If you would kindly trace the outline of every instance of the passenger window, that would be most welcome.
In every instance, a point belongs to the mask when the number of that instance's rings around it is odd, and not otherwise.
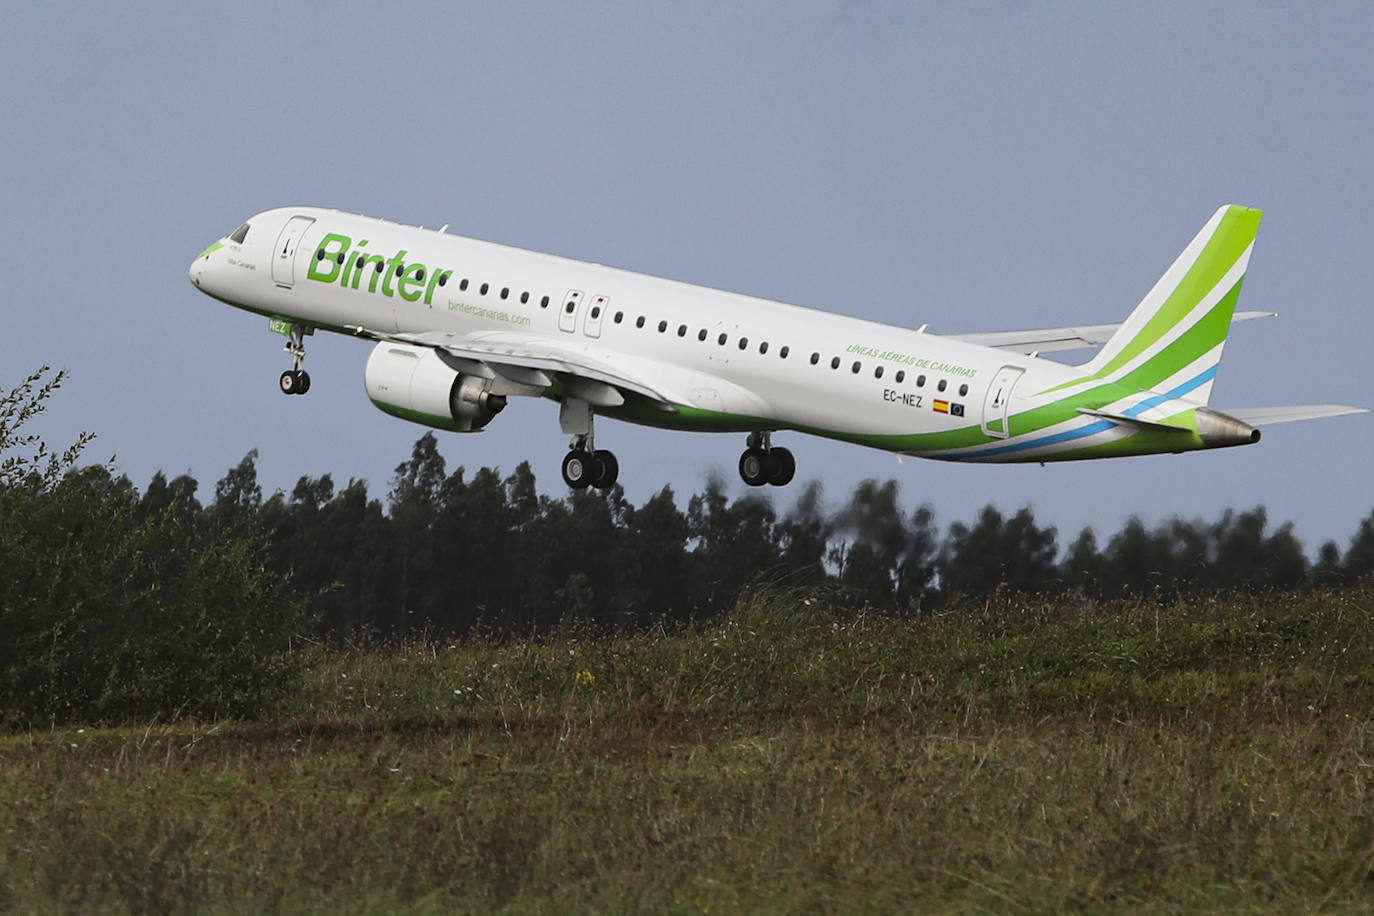
[[[959,392],[960,396],[966,396],[968,392],[968,385],[963,383],[960,387]]]
[[[684,337],[687,331],[687,327],[684,323],[684,325],[680,325],[677,332],[679,337]]]
[[[659,333],[664,333],[668,326],[666,321],[661,320],[658,325],[658,329]]]
[[[623,311],[618,311],[614,316],[613,321],[617,324],[621,323],[623,319],[624,315]]]
[[[527,291],[521,293],[520,302],[524,304],[528,303],[530,293]]]
[[[637,318],[636,323],[636,328],[643,328],[646,320],[644,315],[643,317],[642,315]]]
[[[875,368],[874,377],[878,379],[882,379],[884,372],[884,366],[879,366]]]
[[[463,278],[460,282],[459,287],[460,291],[466,291],[469,285],[469,281],[467,278]]]
[[[416,272],[416,282],[423,282],[424,280],[425,272],[423,267]],[[341,252],[340,256],[340,263],[342,263],[342,258],[343,256]]]
[[[895,376],[895,381],[899,384],[903,382],[905,375],[904,370],[899,370]]]
[[[759,348],[759,352],[761,355],[767,353],[769,345],[766,341],[760,344]]]
[[[937,385],[937,390],[941,392],[945,391],[947,387],[947,380],[941,378]]]
[[[718,336],[718,345],[724,346],[727,340],[727,335],[723,333]]]
[[[852,372],[857,375],[861,370],[861,364],[859,361],[855,361],[852,365]]]
[[[550,300],[549,296],[546,295],[542,297],[540,305],[541,308],[547,308]],[[463,282],[466,284],[466,281]]]
[[[447,281],[452,274],[452,271],[445,271],[440,274],[438,281],[438,286],[445,286]]]
[[[480,287],[479,292],[482,295],[486,295],[489,288],[489,284],[484,282]]]
[[[707,330],[703,328],[699,332],[698,337],[699,341],[705,342],[707,335]]]
[[[596,319],[600,317],[601,311],[600,306],[594,306],[591,311],[591,318]]]
[[[336,257],[336,263],[342,266],[345,262],[345,257],[344,252],[340,251]]]
[[[780,349],[779,354],[780,358],[786,359],[789,353],[789,346],[784,346]]]
[[[500,298],[503,300],[507,299],[509,294],[509,288],[502,288],[500,295]]]
[[[916,382],[916,387],[924,387],[926,380],[926,376],[922,375],[918,375]]]
[[[839,357],[834,357],[831,362],[831,366],[832,370],[838,369],[841,361]]]
[[[741,337],[738,342],[738,346],[740,350],[745,350],[748,345],[748,339],[745,337]]]
[[[813,352],[811,356],[810,361],[812,365],[817,365],[819,361],[821,355],[817,352]]]

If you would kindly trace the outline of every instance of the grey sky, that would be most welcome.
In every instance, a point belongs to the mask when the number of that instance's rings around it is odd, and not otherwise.
[[[223,472],[256,447],[264,487],[289,489],[299,474],[365,477],[378,497],[423,429],[381,415],[362,393],[367,344],[322,334],[309,341],[310,396],[282,398],[275,377],[290,362],[262,319],[217,304],[189,286],[185,270],[196,253],[254,212],[287,203],[337,207],[526,247],[936,332],[995,330],[1121,320],[1219,204],[1238,203],[1267,210],[1240,305],[1282,315],[1234,329],[1213,394],[1216,407],[1338,402],[1374,407],[1370,370],[1374,165],[1374,7],[1369,4],[930,5],[781,2],[765,4],[633,4],[589,10],[566,4],[221,4],[193,9],[50,5],[9,14],[0,47],[5,87],[1,247],[9,264],[0,352],[0,387],[48,361],[74,373],[41,428],[59,443],[88,428],[100,435],[88,458],[109,457],[142,488],[156,469],[196,475],[206,498]],[[941,524],[970,517],[987,501],[1009,512],[1027,503],[1067,541],[1085,524],[1112,533],[1132,514],[1214,518],[1223,508],[1267,505],[1272,521],[1293,520],[1306,544],[1348,537],[1374,504],[1369,467],[1374,421],[1367,416],[1271,427],[1259,446],[1201,454],[1029,467],[949,466],[788,434],[802,481],[819,477],[834,501],[864,477],[898,478],[908,507],[930,501]],[[743,437],[660,432],[603,421],[597,443],[618,452],[623,486],[636,503],[669,482],[680,495],[697,491],[713,471],[732,481]],[[480,436],[439,435],[449,465],[512,467],[529,458],[544,490],[562,493],[557,465],[565,448],[553,404],[518,400]]]

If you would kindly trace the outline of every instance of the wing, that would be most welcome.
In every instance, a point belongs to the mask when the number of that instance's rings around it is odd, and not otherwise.
[[[953,339],[1025,354],[1100,346],[1112,337],[1121,324],[1106,324],[1019,331],[942,335]],[[1277,313],[1258,311],[1243,311],[1234,313],[1232,321],[1236,322],[1258,318],[1275,317]]]
[[[365,339],[396,342],[432,348],[440,352],[455,369],[485,378],[500,377],[513,383],[544,388],[558,381],[573,394],[598,407],[617,407],[625,403],[625,392],[639,395],[664,412],[676,412],[673,402],[631,366],[618,364],[608,357],[597,357],[553,339],[497,332],[468,335],[457,335],[445,332],[429,332],[418,334],[392,333],[348,325],[348,330]]]

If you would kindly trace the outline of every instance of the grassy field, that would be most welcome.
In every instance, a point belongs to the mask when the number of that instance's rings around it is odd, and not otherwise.
[[[34,731],[0,737],[0,908],[21,911],[566,912],[1117,911],[1374,912],[1374,592],[1330,596],[1083,609],[1011,603],[912,622],[831,610],[820,598],[765,594],[746,600],[726,622],[685,634],[500,643],[478,640],[371,654],[318,654],[305,687],[271,722],[155,723],[136,727]]]

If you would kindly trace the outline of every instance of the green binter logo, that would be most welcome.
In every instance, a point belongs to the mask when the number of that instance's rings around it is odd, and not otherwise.
[[[397,295],[409,302],[423,301],[430,305],[436,288],[445,285],[453,271],[440,268],[431,271],[422,263],[405,261],[406,250],[402,249],[389,258],[363,251],[369,241],[360,239],[355,249],[351,237],[330,232],[322,240],[310,261],[308,279],[327,284],[335,283],[356,290],[360,289],[366,275],[367,291],[390,297]]]

